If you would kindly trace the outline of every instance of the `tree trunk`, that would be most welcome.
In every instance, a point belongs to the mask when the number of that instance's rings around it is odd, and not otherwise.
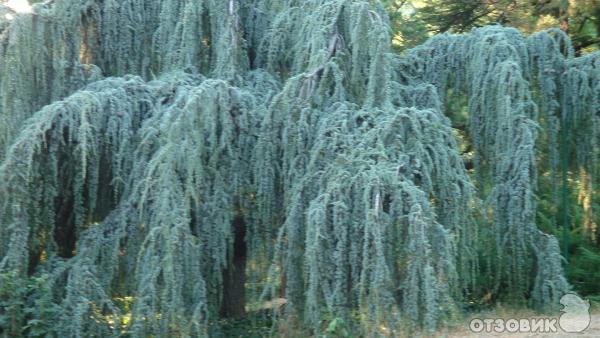
[[[74,205],[73,195],[69,192],[67,196],[64,197],[62,201],[58,202],[58,210],[55,216],[54,238],[58,248],[57,256],[65,258],[70,258],[74,256],[74,254],[76,243],[76,237],[73,211]]]
[[[233,220],[234,242],[233,258],[230,265],[223,273],[223,298],[220,313],[221,317],[241,317],[245,316],[245,279],[246,257],[246,245],[245,241],[246,225],[243,216],[238,216]]]

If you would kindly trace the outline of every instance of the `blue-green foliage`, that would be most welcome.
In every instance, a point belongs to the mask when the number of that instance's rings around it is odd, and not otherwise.
[[[484,199],[484,214],[491,226],[490,236],[484,254],[488,261],[484,275],[492,276],[488,283],[493,283],[495,293],[501,292],[515,299],[521,299],[534,287],[531,302],[539,307],[554,306],[556,296],[569,288],[563,277],[557,245],[543,244],[549,241],[535,227],[537,173],[546,169],[556,178],[558,162],[558,132],[561,118],[567,118],[572,134],[589,136],[576,138],[572,146],[577,158],[576,164],[589,172],[595,171],[598,151],[598,103],[593,93],[599,89],[598,53],[575,59],[570,40],[561,30],[551,30],[526,37],[514,29],[494,26],[474,30],[466,35],[442,35],[433,38],[425,44],[407,52],[408,56],[402,64],[406,81],[417,79],[436,84],[444,101],[466,96],[468,100],[469,122],[468,130],[475,154],[475,168],[479,196]],[[549,164],[537,164],[537,154],[540,143],[548,147]],[[545,289],[541,285],[552,285],[552,292]]]
[[[596,58],[574,59],[559,48],[569,43],[556,31],[525,38],[516,30],[489,26],[461,36],[442,35],[400,57],[391,53],[385,13],[367,1],[335,0],[296,0],[212,1],[173,0],[77,1],[57,0],[52,5],[37,5],[33,14],[20,16],[1,29],[0,62],[0,270],[17,278],[47,276],[50,286],[40,298],[57,305],[58,316],[24,316],[14,319],[24,328],[30,318],[44,317],[59,336],[207,336],[211,321],[217,318],[223,295],[223,271],[229,266],[234,240],[232,221],[240,216],[246,220],[250,291],[254,297],[286,294],[286,315],[302,319],[303,326],[320,330],[323,314],[348,322],[357,315],[364,335],[380,335],[383,326],[392,335],[404,318],[432,330],[452,312],[454,303],[470,293],[478,275],[488,274],[496,289],[521,297],[531,292],[534,305],[547,306],[569,287],[563,277],[556,241],[539,232],[535,225],[536,146],[539,122],[556,129],[559,91],[567,89],[584,99],[569,101],[577,124],[592,119],[586,109],[597,103],[598,75]],[[467,95],[478,178],[473,182],[465,169],[449,119],[442,112],[448,95]],[[494,236],[479,239],[473,210],[483,206]],[[569,67],[569,82],[540,67]],[[477,254],[483,247],[494,263],[481,270]],[[132,312],[126,314],[116,299],[133,296]],[[545,52],[542,43],[554,47],[554,53]],[[585,149],[597,149],[590,140]]]

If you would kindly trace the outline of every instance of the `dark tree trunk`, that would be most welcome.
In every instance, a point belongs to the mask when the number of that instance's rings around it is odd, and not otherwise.
[[[245,241],[246,225],[243,217],[239,216],[233,220],[234,240],[233,257],[230,265],[223,273],[223,285],[224,283],[223,298],[220,313],[221,317],[241,317],[245,316],[245,279],[246,257],[246,245]]]
[[[73,257],[76,243],[75,229],[73,213],[74,203],[72,194],[69,192],[67,196],[62,201],[58,203],[59,205],[55,218],[54,238],[58,248],[58,256],[65,258],[69,258]]]

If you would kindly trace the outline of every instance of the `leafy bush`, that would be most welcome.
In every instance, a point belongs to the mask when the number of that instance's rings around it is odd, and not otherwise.
[[[11,272],[7,273],[0,273],[0,333],[5,337],[50,337],[55,335],[55,328],[57,317],[60,312],[60,307],[52,301],[52,293],[46,276],[26,278],[20,278]]]

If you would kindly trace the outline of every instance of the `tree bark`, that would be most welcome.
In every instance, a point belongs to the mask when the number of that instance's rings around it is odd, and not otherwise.
[[[234,244],[232,261],[228,268],[223,273],[223,285],[224,283],[223,297],[220,312],[221,317],[235,318],[245,316],[245,280],[246,258],[247,250],[245,241],[246,225],[244,218],[238,215],[234,220],[232,225],[234,233]]]
[[[73,211],[74,207],[74,200],[71,192],[68,192],[68,195],[63,198],[61,202],[57,202],[58,206],[55,218],[54,239],[58,247],[57,256],[65,258],[70,258],[74,256],[74,254],[76,243],[76,237]]]

